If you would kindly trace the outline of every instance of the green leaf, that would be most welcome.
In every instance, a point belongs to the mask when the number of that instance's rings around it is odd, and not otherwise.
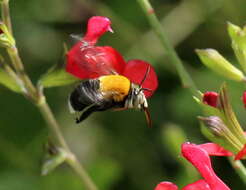
[[[60,65],[55,65],[57,66],[52,67],[47,73],[42,76],[41,77],[38,83],[40,85],[44,87],[45,88],[61,86],[68,85],[76,82],[80,80],[80,79],[77,78],[66,72],[64,67]]]
[[[228,22],[228,32],[232,42],[232,47],[236,56],[238,60],[245,72],[246,72],[246,27],[245,27],[242,29],[238,26]]]
[[[15,45],[15,40],[9,31],[6,25],[2,22],[0,22],[0,31],[1,29],[0,38],[0,46],[8,48],[16,46]]]
[[[14,79],[10,76],[9,75],[9,74],[4,71],[5,70],[0,69],[0,84],[1,84],[13,91],[19,93],[21,92],[21,88],[20,87]]]
[[[207,49],[201,50],[197,49],[196,52],[201,60],[203,64],[204,64],[209,68],[215,72],[229,79],[237,81],[243,81],[245,78],[242,72],[234,66],[220,54],[219,53],[219,52],[213,49]]]

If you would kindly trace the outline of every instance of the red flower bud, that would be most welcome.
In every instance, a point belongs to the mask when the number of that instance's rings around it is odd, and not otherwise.
[[[217,107],[218,99],[218,95],[219,97],[218,93],[214,92],[207,92],[203,94],[203,103],[207,104],[214,107]]]
[[[156,187],[155,190],[178,190],[178,187],[174,184],[170,182],[163,182],[159,183]]]
[[[243,92],[242,100],[245,108],[246,108],[246,91]]]

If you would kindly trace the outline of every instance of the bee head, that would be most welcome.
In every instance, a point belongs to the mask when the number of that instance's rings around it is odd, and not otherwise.
[[[144,111],[147,123],[149,127],[152,127],[152,123],[150,115],[148,108],[148,103],[146,97],[144,93],[144,91],[148,91],[152,92],[152,90],[147,88],[143,88],[142,85],[146,79],[146,78],[148,75],[150,70],[150,66],[149,66],[140,84],[138,85],[132,83],[132,87],[130,92],[125,102],[125,107],[128,108],[132,108],[139,109]]]

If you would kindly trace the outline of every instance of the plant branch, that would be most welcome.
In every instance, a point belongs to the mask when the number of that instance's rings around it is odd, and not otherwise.
[[[86,189],[89,190],[97,190],[97,188],[85,170],[76,157],[71,151],[64,138],[61,132],[60,127],[51,110],[49,106],[46,101],[45,97],[42,92],[42,90],[36,88],[33,84],[29,77],[24,70],[24,66],[20,57],[18,51],[17,47],[13,47],[7,48],[7,51],[17,75],[15,75],[15,72],[8,66],[5,68],[12,77],[17,79],[18,77],[22,81],[26,91],[27,96],[31,98],[29,99],[38,107],[40,112],[44,119],[47,123],[52,134],[59,146],[66,151],[68,155],[67,162],[71,167],[78,175],[82,180]],[[12,29],[10,16],[9,9],[9,0],[3,0],[1,3],[2,15],[2,19],[5,23],[9,31],[12,35]]]
[[[236,162],[233,158],[229,157],[228,159],[232,166],[235,170],[236,172],[239,176],[243,182],[245,185],[246,183],[246,169],[244,165],[243,165],[241,161],[237,160]]]
[[[190,76],[183,66],[182,63],[175,50],[171,45],[163,29],[155,14],[154,10],[149,2],[149,0],[137,0],[140,5],[145,13],[145,14],[148,19],[148,20],[154,31],[160,40],[170,60],[175,66],[184,86],[186,87],[190,87],[190,89],[193,95],[200,97],[201,96],[198,92],[198,90]],[[241,161],[235,161],[231,158],[229,158],[229,160],[231,164],[245,184],[246,184],[246,169],[242,163]]]
[[[66,151],[69,156],[67,160],[66,159],[67,162],[79,176],[82,180],[87,190],[97,190],[97,188],[88,175],[84,168],[80,163],[76,157],[71,151],[64,138],[60,130],[60,127],[55,118],[53,113],[52,112],[43,95],[41,95],[41,99],[39,103],[37,105],[43,117],[47,123],[53,135],[56,139],[56,141],[60,147],[61,147]]]
[[[24,67],[21,59],[19,55],[17,47],[10,47],[12,48],[7,48],[7,51],[10,58],[13,66],[18,76],[23,82],[24,87],[27,92],[28,96],[30,97],[33,102],[37,102],[38,100],[38,95],[37,91],[35,87],[32,83],[30,79],[27,75],[24,69]]]
[[[182,84],[184,87],[188,87],[191,91],[194,96],[196,96],[200,97],[200,95],[198,92],[198,90],[189,74],[188,73],[185,69],[181,61],[176,52],[170,43],[162,27],[162,26],[156,16],[153,8],[149,2],[148,0],[137,0],[139,4],[142,8],[150,24],[160,41],[166,52],[167,56],[172,64],[175,66],[179,76],[181,78]]]

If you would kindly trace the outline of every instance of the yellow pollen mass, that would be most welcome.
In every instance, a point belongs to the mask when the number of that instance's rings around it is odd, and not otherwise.
[[[129,79],[121,75],[107,75],[99,78],[100,82],[100,90],[103,94],[105,98],[110,98],[114,99],[114,101],[118,102],[123,100],[128,94],[130,89],[131,84]]]

